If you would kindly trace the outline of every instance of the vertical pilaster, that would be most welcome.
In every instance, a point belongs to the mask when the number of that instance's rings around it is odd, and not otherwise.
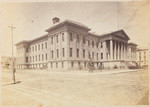
[[[114,60],[118,59],[116,57],[116,41],[114,39]]]

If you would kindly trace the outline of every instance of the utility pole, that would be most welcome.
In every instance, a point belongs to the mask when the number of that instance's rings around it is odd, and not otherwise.
[[[15,72],[14,61],[13,48],[13,30],[16,29],[16,28],[11,25],[12,26],[8,26],[11,30],[12,42],[12,67],[13,79],[14,84],[16,82],[15,79]]]

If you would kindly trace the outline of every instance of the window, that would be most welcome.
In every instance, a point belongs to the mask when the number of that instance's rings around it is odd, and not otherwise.
[[[53,63],[51,63],[51,68],[53,68]]]
[[[34,61],[34,55],[33,57],[33,63]]]
[[[72,41],[72,33],[70,32],[69,38],[70,36],[70,41]]]
[[[36,63],[37,61],[37,54],[36,56]]]
[[[62,61],[62,68],[64,68],[64,63]]]
[[[94,59],[94,53],[93,51],[92,55],[93,61]]]
[[[59,50],[57,48],[57,59],[59,56]]]
[[[58,35],[56,35],[56,40],[58,44]]]
[[[43,48],[43,42],[42,44],[42,50]]]
[[[90,41],[88,39],[88,46],[90,46]]]
[[[56,68],[58,68],[58,63],[56,61]]]
[[[92,41],[92,47],[94,47],[94,41]]]
[[[79,49],[77,49],[77,57],[79,57]]]
[[[85,36],[83,36],[83,44],[85,44]]]
[[[26,57],[26,61],[28,64],[28,57]]]
[[[86,67],[86,62],[84,62],[84,67]]]
[[[40,45],[38,45],[38,50],[40,50]]]
[[[80,62],[78,62],[78,67],[80,67]]]
[[[65,57],[65,51],[63,47],[62,50],[63,57]]]
[[[26,48],[26,52],[28,53],[29,51],[28,50],[30,49]]]
[[[89,60],[91,56],[89,51],[88,54]]]
[[[79,42],[79,35],[77,33],[77,42]]]
[[[98,52],[97,54],[97,61],[98,59]]]
[[[70,48],[70,57],[72,57],[72,48]]]
[[[33,48],[33,53],[34,51],[34,46]]]
[[[103,53],[101,53],[101,59],[103,59]]]
[[[40,54],[39,56],[39,62],[40,60]]]
[[[74,62],[71,62],[71,66],[73,69],[74,65]]]
[[[32,62],[32,58],[30,56],[30,62]]]
[[[51,44],[53,44],[53,37],[51,37]]]
[[[64,41],[64,33],[62,33],[62,41]]]
[[[97,49],[99,44],[97,41],[96,43]]]
[[[101,42],[101,48],[103,48],[103,42]]]
[[[47,48],[47,42],[45,42],[45,48]]]
[[[85,50],[83,48],[83,58],[85,58]]]
[[[53,58],[53,49],[52,51],[52,60]]]
[[[47,60],[47,52],[45,55],[45,60]]]
[[[35,51],[37,51],[37,46],[35,46]]]
[[[44,55],[42,53],[42,61],[44,61]]]

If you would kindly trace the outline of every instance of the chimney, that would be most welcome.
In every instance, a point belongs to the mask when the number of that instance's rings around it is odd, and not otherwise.
[[[53,24],[58,23],[60,19],[57,17],[55,17],[52,19],[53,23]]]

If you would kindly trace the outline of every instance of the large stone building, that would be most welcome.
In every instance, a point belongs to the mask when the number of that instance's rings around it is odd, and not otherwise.
[[[87,69],[87,65],[89,61],[95,62],[94,63],[95,69],[98,69],[99,66],[103,66],[104,69],[110,69],[115,67],[120,68],[126,68],[126,62],[128,61],[130,62],[135,61],[136,55],[136,46],[138,45],[131,43],[127,43],[130,39],[126,33],[125,34],[124,30],[120,30],[103,35],[99,35],[94,33],[89,32],[91,29],[84,25],[80,23],[71,20],[59,21],[59,18],[55,17],[54,19],[53,17],[53,25],[49,28],[45,30],[48,33],[45,35],[40,37],[33,40],[27,41],[22,41],[16,44],[17,52],[17,62],[16,67],[19,69],[47,68],[50,69],[64,69],[68,70],[73,69]]]

